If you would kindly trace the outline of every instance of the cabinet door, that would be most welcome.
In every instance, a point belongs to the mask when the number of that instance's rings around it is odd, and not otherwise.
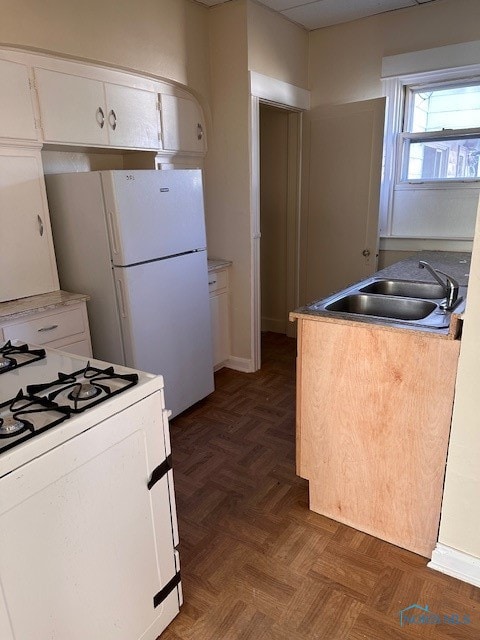
[[[0,254],[0,301],[9,300],[58,290],[58,281],[48,212],[46,201],[40,152],[25,150],[5,150],[0,150],[0,227],[2,231],[2,250]]]
[[[141,149],[159,149],[161,145],[159,140],[159,122],[157,104],[157,94],[145,90],[113,84],[105,84],[106,99],[108,112],[107,117],[109,140],[110,145],[118,147],[129,147]]]
[[[205,144],[204,128],[203,119],[199,107],[195,101],[188,99],[170,95],[162,95],[161,99],[162,107],[162,116],[163,148],[166,150],[204,153],[206,149]]]
[[[34,111],[27,67],[21,64],[8,61],[0,60],[0,85],[2,89],[2,98],[0,102],[0,138],[27,140],[37,140]]]
[[[228,294],[217,295],[210,297],[210,305],[212,328],[213,364],[215,368],[229,358],[229,337],[228,314]]]
[[[39,100],[43,133],[45,142],[55,142],[99,145],[108,146],[108,138],[104,86],[101,81],[71,75],[43,69],[35,68],[35,77]]]

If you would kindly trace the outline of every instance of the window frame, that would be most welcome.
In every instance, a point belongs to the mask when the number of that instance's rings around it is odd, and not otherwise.
[[[445,86],[455,86],[475,84],[480,84],[480,64],[454,69],[447,69],[407,74],[382,78],[383,92],[387,99],[387,104],[384,133],[384,150],[380,199],[379,234],[381,238],[402,239],[400,235],[392,234],[394,191],[423,190],[447,190],[480,189],[480,178],[465,179],[429,180],[417,180],[401,181],[401,166],[404,138],[419,135],[403,132],[407,91],[422,88]],[[414,238],[417,236],[402,236],[406,238]],[[436,236],[432,235],[428,237],[433,240]],[[480,136],[480,126],[478,130]],[[425,133],[420,134],[425,137]]]

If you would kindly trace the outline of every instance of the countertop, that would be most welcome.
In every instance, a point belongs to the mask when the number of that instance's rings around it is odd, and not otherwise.
[[[89,295],[67,292],[59,290],[52,292],[0,303],[0,321],[12,320],[29,315],[35,312],[40,312],[72,304],[89,299]]]
[[[435,282],[433,277],[427,270],[418,268],[419,259],[428,262],[432,267],[444,271],[456,279],[461,286],[468,286],[468,282],[471,260],[471,253],[461,252],[421,251],[417,254],[374,273],[371,277],[400,280],[412,280],[420,282]],[[310,305],[314,302],[299,308],[289,314],[290,320],[303,319],[321,320],[327,322],[339,322],[345,324],[355,325],[359,323],[367,324],[390,331],[395,330],[420,332],[428,335],[451,339],[457,337],[459,329],[458,324],[465,307],[465,300],[451,314],[450,327],[443,329],[429,328],[418,325],[403,323],[399,321],[386,321],[380,318],[361,316],[357,317],[339,312],[333,313],[328,311],[311,309]],[[356,284],[351,282],[345,289]]]
[[[225,259],[217,258],[208,258],[207,262],[208,266],[208,272],[223,268],[226,268],[232,265],[232,261],[230,261]]]

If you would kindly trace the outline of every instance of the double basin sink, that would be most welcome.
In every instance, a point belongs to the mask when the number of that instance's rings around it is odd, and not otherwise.
[[[352,316],[362,320],[381,321],[390,323],[411,324],[431,329],[443,329],[449,327],[452,311],[459,310],[463,303],[467,287],[460,287],[459,294],[453,309],[445,309],[445,291],[441,284],[406,280],[382,279],[373,277],[359,283],[323,300],[312,304],[308,308],[313,311],[322,311],[334,315],[340,314],[345,317]]]

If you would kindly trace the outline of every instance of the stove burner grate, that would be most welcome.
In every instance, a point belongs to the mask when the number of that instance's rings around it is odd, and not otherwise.
[[[30,349],[27,344],[17,345],[13,345],[9,339],[0,349],[0,374],[31,363],[46,357],[46,353],[44,349]]]
[[[11,399],[4,403],[0,404],[0,451],[3,452],[40,433],[62,422],[71,416],[71,411],[65,407],[60,407],[55,403],[46,398],[37,397],[32,395],[25,395],[21,389],[15,398]]]
[[[48,399],[62,405],[66,403],[72,413],[79,413],[130,388],[138,382],[138,374],[122,374],[115,372],[113,365],[102,370],[92,366],[88,362],[85,368],[70,374],[59,372],[58,379],[49,383],[27,386],[27,392],[34,394],[47,393]]]

